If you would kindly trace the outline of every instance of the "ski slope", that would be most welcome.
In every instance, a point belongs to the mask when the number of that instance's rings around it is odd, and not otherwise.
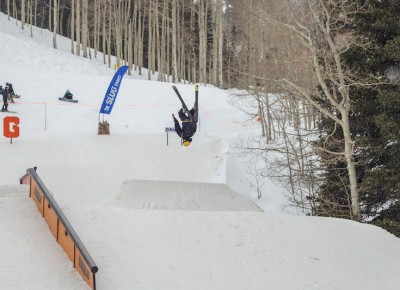
[[[53,195],[99,267],[96,277],[97,289],[141,290],[168,289],[218,290],[311,289],[399,289],[400,241],[380,228],[339,219],[293,216],[281,214],[282,191],[272,183],[266,185],[263,198],[260,202],[246,181],[243,154],[233,151],[230,146],[238,136],[258,129],[256,123],[242,123],[247,118],[226,102],[230,92],[207,86],[200,86],[200,127],[190,148],[181,147],[178,136],[170,134],[167,147],[165,127],[173,127],[171,115],[179,109],[179,103],[169,83],[147,81],[136,73],[124,77],[112,114],[105,117],[110,124],[111,136],[97,136],[100,106],[114,71],[101,63],[103,59],[84,59],[69,53],[70,40],[59,37],[57,51],[51,47],[51,34],[35,29],[33,39],[13,21],[9,22],[4,14],[0,14],[0,84],[12,82],[16,92],[23,97],[9,107],[20,119],[20,137],[12,141],[0,135],[0,289],[11,290],[27,289],[42,290],[53,289],[72,290],[89,289],[54,239],[33,202],[29,200],[27,186],[18,186],[18,180],[28,167],[37,166],[39,175]],[[189,107],[194,99],[194,85],[178,84],[178,88]],[[58,101],[68,88],[80,102],[75,104]],[[9,115],[2,112],[0,122]]]

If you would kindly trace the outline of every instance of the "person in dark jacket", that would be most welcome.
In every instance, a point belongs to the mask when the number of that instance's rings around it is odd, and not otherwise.
[[[72,100],[73,98],[73,94],[68,90],[67,90],[63,98],[66,99]]]
[[[192,137],[196,132],[197,128],[198,116],[198,99],[196,95],[196,98],[194,106],[189,112],[187,112],[182,108],[178,111],[178,115],[180,119],[182,122],[182,126],[180,125],[178,120],[175,117],[172,113],[172,117],[174,121],[176,133],[182,138],[182,144],[186,147],[190,145],[192,141]]]
[[[14,102],[13,96],[15,95],[15,93],[13,89],[12,84],[7,82],[5,88],[5,92],[8,98],[8,100],[12,102],[13,104]]]
[[[3,88],[4,87],[0,86],[0,95],[2,95],[3,101],[2,111],[8,111],[8,101],[7,94]]]
[[[13,87],[14,86],[10,83],[6,83],[6,88],[8,88],[8,93],[12,95],[10,96],[14,96],[15,94]]]

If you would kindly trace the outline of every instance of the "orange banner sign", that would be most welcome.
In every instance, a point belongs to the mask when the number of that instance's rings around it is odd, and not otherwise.
[[[8,116],[10,117],[5,117],[3,121],[4,128],[4,132],[3,133],[6,138],[14,138],[19,137],[19,126],[20,120],[18,117]]]

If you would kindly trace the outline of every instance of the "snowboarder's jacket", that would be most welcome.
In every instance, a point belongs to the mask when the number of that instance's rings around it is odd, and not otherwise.
[[[68,91],[67,91],[64,96],[63,98],[66,99],[71,99],[72,101],[73,95],[73,94]]]
[[[190,110],[189,116],[185,114],[183,110],[181,109],[178,113],[180,120],[181,118],[182,124],[182,128],[180,125],[177,119],[175,117],[174,120],[176,133],[184,140],[182,141],[187,141],[192,142],[192,138],[191,137],[196,133],[197,127],[197,123],[193,116],[195,115],[195,110],[194,108]]]
[[[0,87],[0,95],[2,95],[3,102],[4,104],[7,103],[7,95],[6,91],[1,88],[3,87]]]
[[[13,87],[11,83],[7,83],[6,86],[6,90],[11,96],[15,95],[15,93]]]

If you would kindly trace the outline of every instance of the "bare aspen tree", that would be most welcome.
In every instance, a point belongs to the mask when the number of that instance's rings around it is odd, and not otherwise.
[[[98,42],[99,40],[99,23],[98,21],[99,17],[98,15],[100,11],[98,10],[99,2],[98,0],[94,0],[94,10],[93,22],[94,26],[93,33],[93,42],[94,48],[93,46],[94,51],[94,55],[95,59],[97,56],[97,52],[99,48]]]
[[[325,152],[343,157],[346,162],[350,185],[351,205],[353,219],[361,221],[361,214],[358,188],[357,183],[355,161],[353,157],[355,148],[354,140],[351,133],[349,116],[351,109],[351,97],[348,88],[356,83],[349,83],[351,76],[345,69],[342,63],[341,55],[348,47],[351,42],[351,36],[342,36],[349,39],[339,39],[335,33],[337,21],[347,21],[346,17],[357,9],[356,5],[350,1],[339,1],[339,3],[325,3],[319,0],[313,1],[309,0],[307,8],[310,13],[310,17],[315,27],[309,28],[303,23],[298,22],[288,27],[284,24],[289,29],[298,37],[300,38],[311,54],[317,80],[323,91],[325,97],[330,103],[340,114],[334,114],[326,109],[316,102],[310,93],[300,84],[295,83],[288,79],[282,79],[283,82],[291,87],[298,92],[301,96],[305,98],[323,114],[338,124],[341,128],[343,132],[344,142],[344,152],[331,152],[324,148],[319,148]],[[316,28],[320,33],[317,38],[314,31],[310,30]],[[332,86],[334,86],[333,91],[337,91],[339,96],[332,95]],[[324,43],[325,48],[321,51],[321,42]],[[324,57],[322,61],[320,57]],[[339,11],[340,14],[335,14]]]
[[[170,27],[170,21],[167,21],[167,30],[168,28],[166,35],[166,63],[165,67],[167,83],[168,82],[170,81],[170,76],[172,75],[171,70],[171,64],[170,60],[171,52],[171,33],[169,33],[171,28]],[[169,11],[169,9],[167,9],[168,13],[168,18],[170,18]]]
[[[218,20],[217,22],[218,28],[217,33],[219,37],[218,38],[218,84],[220,88],[223,88],[223,36],[223,4],[222,0],[217,0],[217,16]]]
[[[76,0],[76,52],[75,50],[76,55],[81,55],[81,1],[83,0]]]
[[[143,60],[143,48],[144,28],[144,21],[145,15],[142,16],[142,7],[143,8],[142,4],[142,0],[137,0],[139,1],[138,6],[138,17],[137,44],[137,56],[138,56],[137,60],[137,64],[139,75],[141,75],[142,66]],[[146,10],[144,9],[143,9],[144,12]]]
[[[108,65],[111,69],[111,51],[112,33],[112,0],[108,0],[108,13],[109,11],[108,18],[108,25],[107,44],[107,55]]]
[[[87,58],[88,56],[88,10],[88,0],[82,0],[82,7],[81,26],[81,30],[82,34],[81,35],[82,43],[83,57]]]
[[[213,3],[211,8],[212,16],[212,61],[209,66],[212,66],[210,70],[211,79],[210,80],[211,84],[216,85],[217,81],[217,75],[218,57],[218,53],[217,55],[218,49],[218,45],[217,26],[217,22],[218,20],[216,14],[217,14],[216,9],[216,5],[215,7],[216,2],[212,1],[215,3]]]
[[[185,12],[188,8],[190,8],[185,5],[185,1],[182,1],[181,9],[179,9],[180,13],[180,21],[179,30],[180,30],[178,43],[180,44],[179,47],[179,57],[180,55],[179,62],[179,79],[184,81],[184,83],[186,83],[187,77],[186,70],[187,54],[185,49],[187,41],[186,39],[185,18]]]
[[[292,56],[286,52],[295,50],[295,55],[303,56],[303,61],[313,72],[313,83],[306,81],[303,77],[305,73],[301,74],[299,62],[292,66],[289,61],[282,62],[284,65],[276,66],[276,75],[261,74],[255,70],[253,60],[250,60],[252,75],[264,82],[272,82],[282,91],[290,92],[290,96],[296,96],[289,102],[292,112],[300,111],[296,104],[300,98],[305,99],[307,106],[312,105],[322,114],[336,123],[338,129],[342,129],[343,137],[343,147],[341,151],[334,152],[320,146],[317,149],[336,158],[345,162],[349,179],[348,184],[351,208],[350,217],[355,220],[361,221],[361,214],[358,188],[356,174],[356,164],[354,158],[355,144],[351,133],[349,116],[351,109],[351,97],[349,87],[364,85],[357,82],[343,64],[342,55],[355,40],[353,34],[339,30],[351,21],[351,15],[361,8],[357,1],[344,0],[334,1],[312,0],[294,2],[270,1],[266,2],[253,0],[253,4],[247,1],[243,7],[247,12],[247,16],[255,20],[257,24],[267,30],[273,28],[283,36],[288,34],[290,41],[276,43],[285,46],[280,46],[275,54],[279,58],[295,61]],[[332,108],[324,107],[315,100],[311,84],[317,84],[321,89],[322,97]],[[273,13],[275,8],[279,7],[280,13]],[[293,120],[298,122],[299,118],[292,114]],[[292,43],[296,43],[297,47],[291,47]]]
[[[131,20],[130,16],[131,8],[131,1],[127,1],[125,2],[124,13],[124,55],[123,60],[124,58],[124,65],[128,64],[129,69],[128,73],[130,73],[131,67],[131,65],[129,65],[129,61],[130,57],[129,56],[130,52],[129,47],[131,44],[129,41],[131,30],[131,26],[130,24]]]
[[[197,64],[199,59],[196,54],[195,47],[196,46],[192,45],[191,56],[190,54],[190,59],[192,63],[190,66],[191,72],[192,70],[191,78],[191,82],[193,83],[197,83]],[[194,3],[195,2],[191,1],[190,8],[191,13],[190,22],[190,27],[191,35],[193,35],[196,29],[195,26],[195,8]]]
[[[120,12],[120,1],[114,1],[113,4],[113,29],[114,35],[113,35],[115,40],[114,43],[114,48],[116,60],[116,65],[118,69],[120,66],[120,22],[119,24],[120,18],[119,16]]]
[[[163,7],[161,29],[161,54],[159,62],[160,62],[160,69],[159,73],[161,81],[165,81],[166,67],[166,35],[168,30],[167,27],[167,10],[168,12],[167,5],[167,1],[165,0],[163,2]]]
[[[25,1],[27,0],[21,0],[21,28],[24,29],[25,23]]]
[[[153,33],[152,35],[153,28],[152,21],[153,23],[152,15],[153,17],[152,6],[152,1],[149,1],[148,8],[148,45],[147,49],[148,61],[148,80],[151,80],[151,76],[153,68],[152,65],[152,60],[154,56],[152,54],[152,49]]]
[[[157,3],[155,3],[151,6],[153,6],[152,13],[153,13],[152,22],[152,36],[151,55],[152,55],[151,62],[152,73],[153,75],[156,71],[156,60],[157,62],[156,47],[157,43],[156,36],[156,32],[158,29],[158,27],[156,25],[156,19],[158,18],[157,11]],[[155,2],[157,1],[152,1]]]
[[[10,0],[7,0],[7,9],[8,21],[10,21]]]
[[[71,53],[74,54],[75,54],[75,40],[74,42],[75,36],[75,0],[71,0],[71,6],[70,21],[70,25],[71,25],[70,29],[71,47]]]
[[[177,82],[178,80],[178,74],[177,69],[178,71],[177,60],[177,26],[178,28],[177,21],[177,0],[172,0],[172,32],[171,30],[172,36],[172,82]]]
[[[35,0],[34,13],[34,26],[38,27],[37,26],[37,14],[38,14],[37,12],[38,0]]]
[[[15,0],[13,0],[13,17],[15,20],[16,21],[16,25],[18,25],[18,22],[17,17],[18,17],[17,13],[16,4]]]
[[[161,38],[160,29],[161,31],[160,22],[159,10],[160,10],[159,4],[159,0],[156,0],[155,7],[156,11],[155,24],[156,32],[156,36],[157,56],[157,67],[158,77],[158,81],[162,81],[161,61],[161,41],[160,36]]]
[[[100,7],[101,7],[103,12],[102,15],[102,40],[103,58],[103,63],[106,64],[106,56],[107,52],[106,41],[107,37],[106,22],[106,5],[105,1],[101,1],[100,3]],[[103,4],[105,5],[102,5]]]
[[[49,0],[49,2],[48,9],[49,7],[48,14],[48,25],[50,32],[52,28],[52,22],[53,24],[52,17],[52,0]],[[22,0],[24,1],[26,0]]]
[[[138,25],[138,1],[136,1],[134,2],[133,13],[133,42],[134,40],[133,49],[133,68],[136,72],[137,69],[138,57],[138,33],[137,29]]]
[[[57,49],[57,36],[58,18],[58,0],[54,0],[53,15],[53,48]]]
[[[33,39],[33,6],[32,1],[34,0],[29,0],[29,22],[30,26],[29,24],[30,30],[30,35]]]
[[[199,0],[198,16],[199,20],[199,57],[198,55],[199,63],[199,82],[204,83],[208,82],[207,81],[207,59],[206,57],[207,51],[207,1],[205,0]]]
[[[134,43],[133,45],[134,40],[133,35],[133,23],[131,19],[130,20],[129,24],[128,37],[127,41],[128,43],[128,48],[127,46],[128,54],[128,74],[130,75],[132,74],[133,60],[133,49]]]
[[[291,66],[302,64],[301,59],[305,58],[299,51],[298,40],[288,33],[284,33],[273,26],[262,25],[252,13],[259,10],[258,4],[264,1],[252,0],[243,2],[239,0],[240,8],[239,13],[228,17],[235,17],[235,23],[242,23],[237,39],[231,39],[229,43],[238,42],[236,46],[240,48],[234,55],[233,64],[237,71],[233,70],[233,77],[237,78],[234,85],[245,90],[247,95],[243,96],[241,101],[249,102],[254,108],[247,111],[251,120],[256,117],[261,129],[261,137],[254,139],[252,145],[244,147],[247,150],[258,151],[264,165],[256,175],[262,174],[266,177],[273,177],[279,180],[287,191],[290,204],[299,206],[305,211],[312,211],[309,201],[305,199],[305,193],[312,195],[314,188],[312,178],[304,178],[309,171],[307,160],[311,157],[312,145],[303,141],[310,132],[300,129],[299,123],[301,119],[299,98],[274,79],[284,77],[298,77],[298,72]],[[267,1],[266,5],[270,14],[281,18],[280,8],[275,7],[273,1]],[[274,160],[267,156],[270,151],[278,152]],[[279,134],[280,142],[273,141]],[[294,43],[293,47],[286,45],[286,43]],[[308,71],[303,71],[302,75],[307,75]],[[295,128],[288,130],[287,126]],[[228,74],[227,80],[231,79]],[[258,147],[253,144],[260,144]]]
[[[60,3],[61,0],[58,0],[58,9],[59,7],[58,16],[58,33],[59,35],[63,35],[63,26],[64,24],[62,20],[63,20],[64,16],[64,9],[65,7],[63,3]]]

